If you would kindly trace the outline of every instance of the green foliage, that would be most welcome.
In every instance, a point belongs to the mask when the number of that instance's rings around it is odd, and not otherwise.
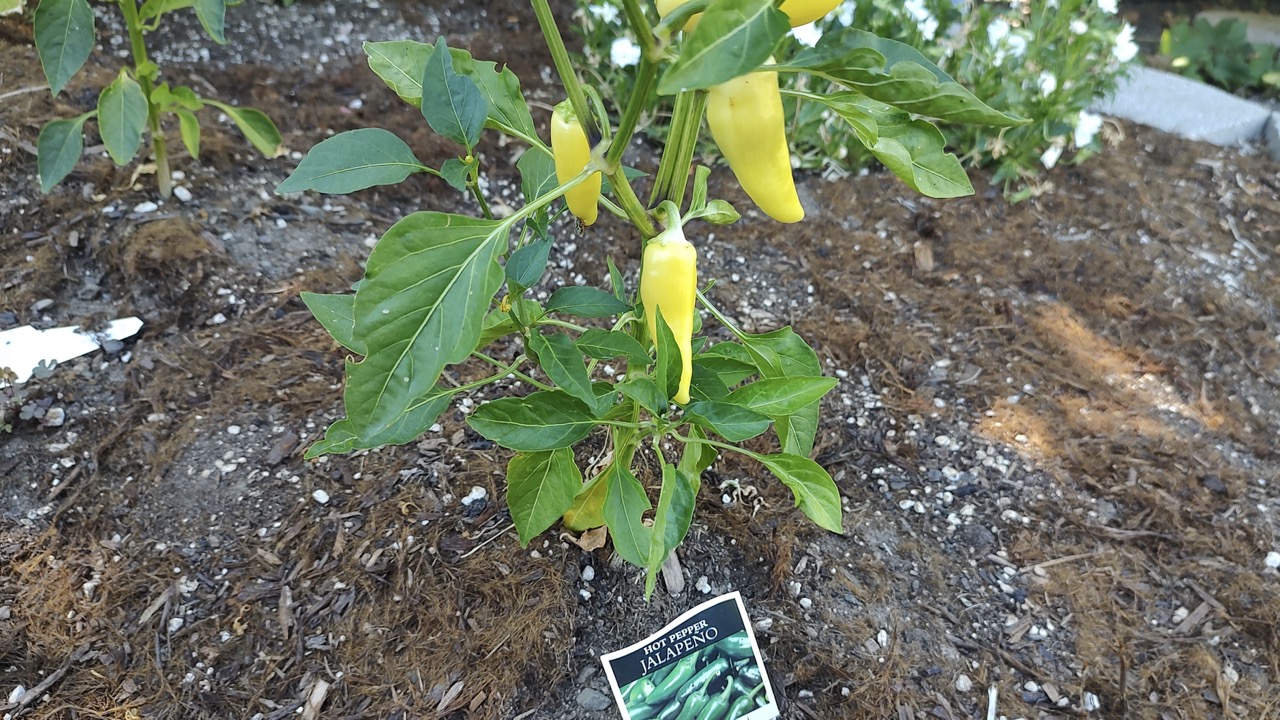
[[[118,0],[129,37],[135,67],[121,69],[115,80],[100,92],[96,109],[72,119],[54,120],[43,126],[37,146],[37,168],[42,192],[49,192],[73,170],[83,150],[83,126],[88,119],[96,119],[103,143],[115,164],[126,165],[134,159],[146,134],[151,134],[157,168],[156,177],[161,194],[167,197],[171,188],[167,149],[160,118],[168,112],[177,118],[184,147],[194,158],[199,153],[200,127],[196,112],[210,105],[225,113],[259,152],[273,158],[281,147],[281,135],[269,118],[258,110],[233,106],[211,99],[201,98],[189,87],[170,88],[167,83],[156,83],[161,69],[146,58],[145,34],[156,29],[164,13],[192,8],[209,37],[218,43],[225,43],[224,28],[227,0],[148,0],[140,7],[132,0]],[[96,41],[94,13],[87,0],[40,0],[33,21],[37,51],[51,91],[57,95],[84,65]]]
[[[1234,19],[1226,19],[1214,24],[1203,18],[1197,18],[1193,25],[1183,20],[1162,32],[1159,52],[1169,61],[1172,68],[1184,75],[1219,86],[1231,92],[1250,91],[1254,92],[1267,91],[1273,93],[1280,89],[1280,58],[1277,47],[1247,42],[1247,23]]]
[[[782,76],[793,161],[833,178],[877,162],[921,194],[943,198],[970,194],[971,188],[960,163],[946,150],[963,147],[963,165],[992,168],[995,180],[1019,198],[1042,190],[1036,176],[1063,157],[1080,163],[1100,150],[1101,118],[1086,109],[1113,89],[1136,51],[1131,30],[1093,0],[1016,0],[1006,3],[957,3],[947,0],[846,0],[835,12],[811,26],[794,29],[773,50],[782,67],[807,70]],[[636,67],[617,62],[631,56],[634,42],[618,9],[623,0],[577,0],[583,59],[602,91],[620,101],[630,92]],[[1023,124],[989,123],[966,113],[964,96],[993,100],[1005,115],[1029,119]],[[938,80],[937,97],[926,93],[928,108],[896,103],[886,93],[912,83],[929,83]],[[652,136],[664,138],[669,128],[657,114],[644,127]],[[842,73],[823,72],[818,61],[823,57],[837,58]],[[944,121],[938,126],[922,121],[916,114]],[[841,98],[840,88],[857,92]]]
[[[308,452],[308,457],[410,441],[431,426],[457,395],[485,386],[501,388],[496,397],[467,410],[470,429],[515,453],[508,466],[507,504],[522,544],[529,542],[561,518],[575,531],[606,525],[619,555],[646,571],[646,592],[652,592],[657,572],[689,531],[702,477],[722,451],[745,455],[790,490],[798,508],[822,528],[841,533],[841,499],[831,475],[809,456],[815,448],[821,399],[834,387],[813,349],[788,327],[762,334],[745,333],[703,296],[702,306],[733,339],[711,345],[704,336],[692,338],[691,403],[676,405],[685,360],[666,317],[655,317],[656,344],[641,306],[610,258],[609,287],[561,286],[539,303],[529,296],[545,277],[565,193],[598,171],[606,176],[604,208],[630,220],[643,235],[654,218],[668,225],[731,224],[739,215],[726,201],[709,197],[708,168],[696,168],[688,211],[681,215],[683,188],[650,216],[630,186],[643,176],[607,159],[612,143],[628,143],[636,117],[655,108],[656,96],[635,92],[615,131],[606,106],[595,108],[602,139],[582,172],[561,182],[513,73],[438,42],[395,41],[365,44],[371,69],[436,131],[455,142],[460,153],[437,169],[422,166],[406,143],[384,130],[369,128],[342,133],[315,145],[277,191],[345,192],[399,181],[423,171],[472,196],[483,218],[427,211],[409,214],[381,236],[352,295],[303,295],[316,318],[348,352],[343,417]],[[806,53],[797,53],[779,71],[836,88],[834,92],[810,90],[792,96],[840,113],[908,184],[944,198],[972,192],[955,156],[945,153],[939,132],[918,113],[1009,127],[1020,121],[989,107],[910,47],[850,30]],[[771,55],[788,25],[768,0],[712,0],[696,33],[667,47],[667,60],[646,64],[645,85],[678,94],[684,127],[700,128],[703,105],[689,101],[697,89],[753,70]],[[496,218],[485,198],[481,163],[473,151],[486,129],[503,133],[528,145],[517,163],[525,202]],[[445,369],[470,357],[495,366],[494,374],[459,387],[443,387]],[[571,100],[578,92],[581,118],[592,108],[571,72],[560,35],[543,27]],[[606,435],[607,460],[585,477],[573,450],[593,435]],[[776,437],[768,454],[737,446],[772,429]],[[541,21],[551,14],[545,0],[533,0]],[[690,176],[688,157],[673,176]],[[499,359],[483,351],[500,341]]]

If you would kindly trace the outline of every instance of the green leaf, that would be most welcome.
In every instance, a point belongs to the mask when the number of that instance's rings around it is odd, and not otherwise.
[[[521,175],[521,187],[525,204],[529,203],[553,190],[558,184],[553,158],[548,153],[532,148],[522,154],[515,164]],[[549,207],[542,207],[526,220],[526,226],[536,239],[547,238],[550,222]],[[523,287],[531,287],[531,284]]]
[[[162,111],[175,107],[180,107],[193,112],[203,109],[204,104],[191,88],[186,86],[178,86],[171,89],[167,83],[162,83],[153,87],[150,97],[152,104]]]
[[[467,188],[467,179],[470,172],[471,166],[462,160],[457,158],[450,158],[443,163],[438,175],[445,180],[449,185],[460,192],[466,192]]]
[[[224,32],[225,24],[226,0],[193,0],[193,5],[197,16],[207,35],[218,44],[227,44]]]
[[[805,97],[830,107],[853,127],[856,136],[888,169],[917,191],[930,197],[949,198],[971,195],[974,191],[957,157],[945,151],[945,140],[939,129],[923,119],[914,119],[906,112],[868,98],[858,92],[842,92],[826,96],[805,94]]]
[[[776,378],[792,376],[809,377],[821,375],[821,366],[816,354],[789,326],[766,334],[744,334],[740,339],[764,378]],[[784,452],[808,457],[812,451],[818,426],[819,402],[815,401],[810,405],[790,415],[772,417]]]
[[[396,184],[417,172],[435,172],[419,162],[409,146],[391,132],[377,128],[363,128],[338,134],[313,146],[291,174],[275,188],[277,193],[287,193],[311,190],[331,194],[344,194],[374,186]]]
[[[506,397],[480,405],[467,419],[467,423],[480,434],[504,447],[522,452],[535,452],[569,447],[587,436],[596,423],[590,408],[580,401],[561,391],[541,391],[522,397]]]
[[[653,380],[644,376],[638,376],[626,380],[616,385],[616,389],[632,400],[636,402],[656,416],[665,415],[668,409],[667,397]]]
[[[710,347],[704,352],[695,356],[694,361],[695,370],[700,366],[718,375],[726,386],[731,387],[754,375],[758,372],[751,355],[743,346],[736,343],[722,342]]]
[[[363,346],[354,338],[354,314],[355,294],[320,294],[309,292],[301,292],[301,299],[316,319],[335,340],[345,348],[359,354],[364,354]]]
[[[604,472],[607,491],[604,512],[606,523],[613,538],[616,551],[624,559],[639,567],[646,567],[651,544],[653,530],[642,522],[642,515],[653,507],[642,485],[629,469],[618,465],[616,461]]]
[[[690,439],[683,447],[679,468],[683,472],[700,483],[701,474],[713,465],[718,456],[718,452],[715,447],[700,441],[707,441],[707,435],[703,429],[695,425],[691,425],[687,434]]]
[[[0,0],[0,17],[8,15],[21,13],[24,8],[24,0]]]
[[[42,192],[47,193],[71,172],[79,160],[83,150],[83,124],[95,113],[89,112],[74,118],[51,121],[42,127],[37,143],[37,167]]]
[[[749,409],[728,402],[706,401],[699,401],[690,404],[685,411],[685,418],[720,435],[730,442],[741,442],[758,436],[766,431],[771,423],[769,417]]]
[[[557,289],[548,300],[546,307],[548,312],[558,312],[584,318],[600,318],[613,316],[627,311],[630,307],[608,292],[593,287],[581,286],[566,286]]]
[[[578,348],[589,357],[605,360],[623,356],[629,364],[643,367],[650,362],[648,352],[640,342],[624,332],[590,329],[581,334],[577,342]]]
[[[397,445],[412,442],[430,427],[450,404],[452,393],[449,389],[435,386],[424,397],[415,399],[392,424],[373,433],[364,432],[351,419],[340,419],[327,428],[325,438],[308,448],[305,457],[309,459],[328,454],[345,454],[362,449],[374,449],[387,445]]]
[[[814,461],[806,457],[785,453],[758,457],[768,470],[792,490],[797,506],[818,525],[834,533],[843,534],[842,521],[842,507],[837,487],[828,472]]]
[[[658,94],[673,95],[682,90],[708,88],[751,71],[766,61],[779,41],[791,29],[787,16],[776,8],[773,0],[712,0],[693,32],[682,42],[680,55],[664,74],[658,85]]]
[[[740,406],[768,416],[783,416],[790,415],[817,401],[834,387],[838,381],[828,377],[803,377],[790,376],[782,378],[771,378],[759,380],[732,391],[724,401]]]
[[[194,0],[146,0],[141,7],[139,11],[139,18],[144,21],[158,17],[168,12],[187,8],[192,6]]]
[[[507,503],[523,547],[547,529],[572,506],[576,495],[583,487],[582,476],[576,464],[572,448],[562,448],[551,451],[515,455],[509,462],[507,470]]]
[[[627,297],[625,285],[622,275],[611,257],[607,257],[606,259],[609,272],[611,289],[615,297],[622,302],[627,302]]]
[[[657,309],[656,326],[658,337],[654,338],[656,351],[655,378],[660,389],[664,392],[667,399],[673,398],[678,391],[680,376],[682,372],[682,360],[672,332],[660,310]]]
[[[206,98],[205,102],[222,110],[236,125],[249,142],[264,156],[268,158],[276,157],[281,152],[282,138],[273,122],[262,111],[252,108],[235,106]]]
[[[691,398],[699,400],[723,400],[730,392],[729,388],[720,376],[705,366],[695,362],[691,379],[690,390]]]
[[[815,47],[799,53],[781,69],[806,71],[858,91],[873,99],[910,112],[953,122],[1008,127],[1023,124],[1025,120],[990,108],[911,46],[852,27],[823,35]]]
[[[534,286],[540,281],[547,267],[552,241],[550,238],[532,242],[516,250],[507,261],[504,269],[508,282],[524,289]]]
[[[95,43],[94,13],[87,0],[41,0],[33,16],[33,24],[36,48],[46,77],[53,94],[57,95],[82,66],[89,56]]]
[[[101,137],[113,161],[118,165],[124,165],[131,161],[137,152],[148,117],[147,99],[138,83],[122,70],[115,80],[100,93],[98,103],[98,124]]]
[[[655,512],[646,570],[646,597],[650,596],[656,583],[656,576],[666,559],[683,541],[688,532],[696,503],[696,496],[701,483],[698,477],[692,477],[669,463],[664,462],[662,469],[662,485],[658,505]]]
[[[420,108],[424,117],[434,131],[467,147],[469,152],[478,142],[488,115],[488,101],[475,82],[471,78],[455,73],[451,54],[447,50],[445,41],[442,35],[437,41],[434,51],[426,62],[422,78],[422,95],[433,99],[429,102],[422,102]]]
[[[401,219],[384,234],[368,258],[365,274],[355,295],[353,338],[366,346],[364,361],[347,363],[346,412],[366,434],[375,434],[396,421],[414,399],[423,395],[435,384],[444,366],[465,360],[476,347],[487,311],[502,281],[502,271],[495,258],[506,245],[512,221],[480,219],[436,212],[416,212]]]
[[[455,72],[471,78],[488,100],[488,125],[505,133],[520,138],[549,158],[550,152],[538,135],[526,102],[520,90],[519,79],[508,67],[498,71],[496,63],[476,60],[464,49],[449,48]],[[414,41],[391,41],[387,42],[365,42],[363,47],[368,57],[371,69],[406,102],[416,107],[421,107],[422,81],[427,63],[434,51],[433,45]]]
[[[583,354],[568,335],[558,332],[547,335],[535,332],[528,337],[529,349],[536,355],[539,365],[556,386],[590,407],[598,409],[596,396],[594,391],[583,360]]]
[[[563,515],[563,527],[576,533],[605,525],[603,514],[604,503],[607,496],[607,488],[602,474],[598,474],[579,489],[570,508]]]
[[[174,109],[174,114],[178,117],[180,133],[183,144],[192,159],[199,159],[200,135],[201,131],[198,119],[191,111],[184,109]]]

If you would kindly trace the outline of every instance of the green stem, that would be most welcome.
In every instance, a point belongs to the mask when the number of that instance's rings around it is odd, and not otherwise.
[[[161,129],[157,107],[152,101],[152,83],[150,75],[141,69],[149,62],[144,39],[144,30],[135,0],[119,0],[128,30],[134,64],[134,73],[148,102],[148,127],[152,136],[152,144],[156,167],[157,186],[162,197],[168,199],[172,191],[172,178],[169,166],[166,141]]]
[[[708,95],[705,90],[679,92],[676,99],[667,144],[663,151],[655,181],[650,202],[654,204],[662,200],[671,200],[679,206],[683,205],[684,194]]]
[[[615,135],[616,139],[611,145],[606,156],[606,165],[611,168],[620,163],[637,125],[641,113],[656,82],[657,64],[643,55],[637,71],[637,80]]]
[[[539,324],[558,326],[578,332],[586,332],[588,328],[569,322],[552,318],[543,318]]]
[[[598,131],[585,94],[573,68],[572,62],[547,0],[531,0],[540,27],[552,56],[553,63],[564,87],[568,99],[575,113],[590,137],[592,131]]]
[[[472,167],[467,185],[480,207],[486,220],[492,220],[493,216],[490,208],[479,186],[479,164],[477,161]]]
[[[710,3],[709,0],[692,0],[679,6],[672,12],[661,20],[653,29],[653,33],[661,43],[667,42],[674,33],[682,29],[689,18],[705,10]]]
[[[648,213],[630,185],[621,166],[614,171],[606,174],[618,201],[628,218],[639,229],[643,241],[656,236],[658,231]]]
[[[501,368],[498,372],[488,377],[452,388],[449,392],[454,393],[469,391],[504,378],[508,375],[513,373],[528,357],[524,355],[520,355],[509,365]]]
[[[676,439],[687,444],[691,443],[709,445],[717,448],[735,452],[745,455],[758,461],[762,461],[762,456],[758,454],[735,445],[705,438],[688,437],[673,431],[668,434]]]
[[[507,370],[504,375],[509,374],[542,390],[550,391],[555,389],[538,381],[526,374],[517,370]],[[478,351],[473,351],[471,355],[500,368],[507,368],[505,364],[498,360]]]
[[[652,427],[652,423],[642,422],[633,422],[606,420],[600,420],[597,424],[620,428],[644,430]]]
[[[698,299],[717,320],[737,337],[741,340],[746,340],[746,334],[734,323],[716,308],[707,298],[703,293],[701,289],[697,289],[696,294]]]

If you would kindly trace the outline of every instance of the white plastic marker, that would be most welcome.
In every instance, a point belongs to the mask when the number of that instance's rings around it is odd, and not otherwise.
[[[46,330],[37,330],[29,325],[0,332],[0,368],[8,368],[16,374],[16,384],[22,384],[30,378],[35,368],[42,362],[65,362],[99,349],[102,343],[111,340],[121,340],[134,336],[144,324],[138,317],[129,317],[111,321],[103,331],[86,333],[74,325]],[[0,380],[0,388],[9,384]]]

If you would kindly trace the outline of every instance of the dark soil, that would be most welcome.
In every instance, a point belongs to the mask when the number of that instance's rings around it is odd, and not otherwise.
[[[1274,162],[1118,123],[1107,128],[1109,150],[1085,165],[1048,172],[1043,195],[1012,206],[975,171],[976,196],[948,202],[921,199],[881,173],[841,180],[799,179],[809,219],[784,228],[748,211],[744,223],[697,238],[715,302],[753,331],[793,324],[842,383],[828,398],[815,456],[836,478],[847,508],[843,537],[814,529],[758,467],[725,457],[708,474],[695,524],[680,554],[686,589],[644,601],[641,575],[604,548],[586,552],[555,530],[521,550],[504,507],[505,454],[466,428],[461,404],[416,444],[305,463],[301,453],[339,413],[342,353],[309,316],[297,294],[347,288],[376,236],[412,209],[470,210],[470,203],[431,177],[344,197],[272,195],[299,155],[264,161],[211,113],[200,157],[175,159],[194,198],[140,214],[132,208],[156,197],[149,176],[111,165],[93,138],[77,172],[46,197],[37,191],[33,145],[44,121],[85,111],[119,60],[101,50],[65,93],[20,92],[0,104],[0,327],[82,325],[137,314],[146,327],[124,346],[66,363],[12,395],[0,452],[0,712],[23,718],[616,718],[597,656],[635,641],[713,592],[742,591],[787,718],[1039,717],[1280,718],[1280,575],[1263,560],[1280,546],[1280,175]],[[446,3],[243,5],[232,11],[231,45],[200,59],[193,20],[157,38],[168,77],[270,113],[299,153],[333,132],[373,125],[393,130],[434,166],[454,153],[362,65],[357,38],[445,37],[479,56],[511,63],[543,120],[557,96],[531,13],[522,3],[472,4]],[[602,283],[609,254],[634,278],[639,243],[621,223],[603,222],[581,238],[563,228],[548,283]],[[42,84],[28,24],[0,20],[0,94]],[[490,140],[482,155],[499,198],[515,201],[514,147]],[[750,208],[726,171],[716,171],[712,192]],[[61,426],[18,417],[22,408],[65,410]],[[39,690],[19,707],[2,704],[16,686]],[[639,147],[634,164],[653,167],[655,149]],[[467,365],[451,370],[461,382],[485,371]],[[477,486],[488,499],[461,504]]]

